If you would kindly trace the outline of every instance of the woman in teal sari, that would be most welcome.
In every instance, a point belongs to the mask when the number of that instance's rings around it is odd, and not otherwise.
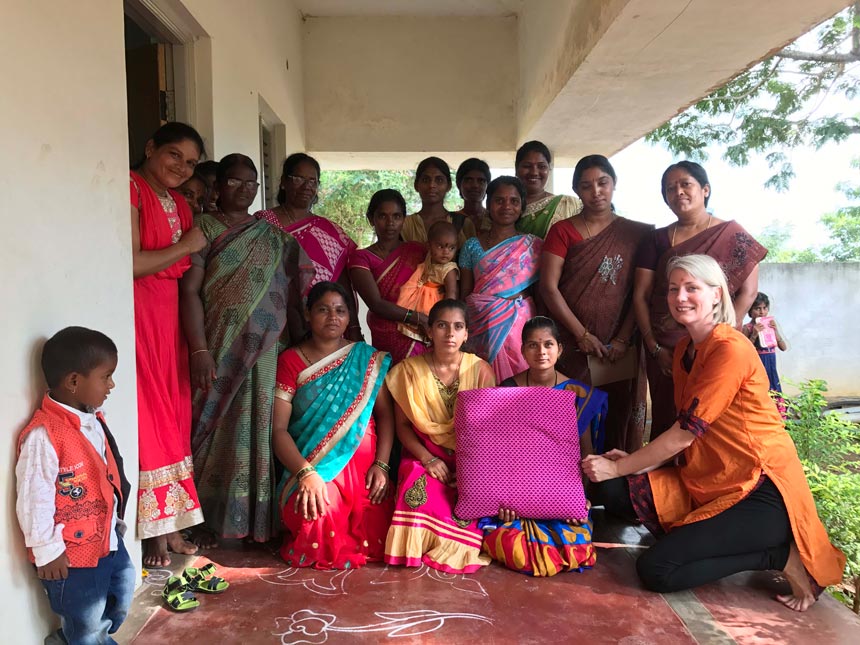
[[[545,190],[552,167],[552,156],[546,145],[539,141],[530,141],[523,144],[517,151],[515,159],[515,174],[522,182],[526,190],[525,208],[523,215],[517,223],[517,228],[520,232],[531,234],[543,239],[553,224],[577,214],[582,208],[582,203],[578,198],[566,195],[553,195]]]
[[[180,287],[180,308],[184,330],[189,346],[193,399],[192,450],[195,478],[206,525],[192,531],[192,539],[204,548],[217,545],[216,536],[227,538],[250,537],[257,542],[267,542],[278,523],[274,505],[274,472],[270,436],[277,355],[279,340],[287,341],[302,327],[300,301],[296,275],[300,250],[292,236],[248,214],[257,192],[257,171],[250,157],[231,153],[220,162],[217,173],[218,211],[203,214],[197,222],[207,238],[207,246],[192,257],[192,268],[184,275]]]
[[[578,571],[595,566],[596,554],[592,541],[592,524],[588,518],[552,519],[520,519],[512,510],[501,508],[498,516],[480,520],[479,527],[485,531],[483,550],[508,568],[533,576],[550,576],[567,571]],[[528,364],[528,369],[502,382],[502,387],[547,387],[574,391],[576,395],[577,426],[580,437],[580,454],[584,457],[595,452],[601,454],[609,399],[605,393],[559,373],[556,369],[556,363],[563,349],[559,342],[559,331],[553,320],[543,316],[536,316],[524,325],[522,333],[522,353]]]
[[[389,494],[389,460],[393,439],[393,403],[383,381],[391,362],[390,356],[361,342],[352,343],[342,338],[350,322],[347,293],[338,283],[322,282],[312,287],[308,295],[306,317],[311,331],[308,338],[279,356],[272,432],[275,453],[286,469],[279,488],[282,521],[287,532],[280,553],[290,566],[323,569],[359,568],[368,561],[382,560],[385,539],[392,512],[392,501]]]

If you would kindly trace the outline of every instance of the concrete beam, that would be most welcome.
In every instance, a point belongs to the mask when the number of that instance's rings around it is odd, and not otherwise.
[[[610,0],[601,16],[583,10],[571,11],[570,18],[584,17],[588,26],[567,25],[551,59],[579,63],[557,95],[534,117],[541,103],[521,112],[519,140],[542,139],[554,149],[558,165],[572,165],[580,156],[594,152],[611,156],[760,60],[778,50],[809,29],[850,4],[845,0],[759,0],[752,2],[745,0]],[[596,42],[583,58],[581,36],[592,37],[605,26]],[[609,25],[605,25],[613,9],[618,11]],[[528,20],[528,4],[522,22]]]

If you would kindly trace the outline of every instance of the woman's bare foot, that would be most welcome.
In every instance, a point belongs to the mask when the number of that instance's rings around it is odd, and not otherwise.
[[[778,595],[776,600],[793,610],[801,612],[805,611],[816,602],[816,597],[796,545],[792,541],[789,557],[783,572],[791,587],[792,595]]]
[[[166,539],[166,543],[169,550],[175,553],[185,555],[192,555],[198,552],[198,547],[194,544],[185,540],[179,532],[175,531],[164,536]]]
[[[163,568],[168,567],[171,563],[167,548],[167,537],[163,535],[143,540],[143,566],[150,568]]]
[[[211,529],[202,524],[189,528],[188,534],[189,533],[188,537],[190,541],[201,549],[208,549],[217,548],[219,545],[217,534]]]

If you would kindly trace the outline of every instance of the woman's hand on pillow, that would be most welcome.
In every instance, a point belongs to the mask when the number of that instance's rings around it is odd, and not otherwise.
[[[371,465],[366,475],[366,487],[371,503],[378,504],[382,502],[385,498],[389,488],[389,482],[388,475],[381,469],[375,465]]]
[[[600,482],[619,477],[617,463],[612,459],[597,455],[588,455],[582,462],[582,470],[591,482]]]
[[[500,522],[507,523],[512,522],[518,519],[517,513],[512,509],[500,507],[498,515]]]
[[[307,520],[314,520],[325,515],[325,511],[330,502],[326,485],[320,476],[315,472],[303,477],[299,483],[296,495],[295,508],[295,512],[302,515]]]

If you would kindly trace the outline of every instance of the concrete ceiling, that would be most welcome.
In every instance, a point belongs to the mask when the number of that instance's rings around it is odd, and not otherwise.
[[[508,16],[521,12],[523,0],[295,0],[296,8],[305,16],[321,17],[336,16]]]

